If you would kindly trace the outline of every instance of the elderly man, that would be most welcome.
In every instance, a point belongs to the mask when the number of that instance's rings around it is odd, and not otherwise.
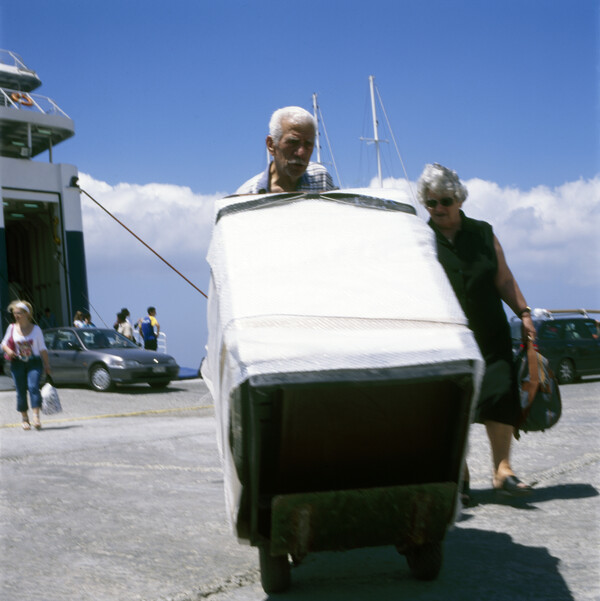
[[[317,163],[309,162],[313,151],[317,125],[316,120],[308,111],[299,107],[291,106],[276,110],[272,115],[269,126],[269,134],[266,138],[267,149],[274,158],[265,171],[249,180],[237,190],[237,194],[250,194],[276,192],[311,191],[315,192],[335,189],[331,176],[324,167]]]

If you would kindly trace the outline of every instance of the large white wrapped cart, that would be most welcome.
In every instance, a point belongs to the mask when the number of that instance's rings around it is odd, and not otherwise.
[[[290,558],[297,564],[310,552],[394,544],[406,558],[415,577],[435,579],[442,564],[442,540],[453,522],[473,400],[479,385],[483,365],[479,351],[437,257],[433,233],[400,191],[363,189],[311,194],[300,193],[229,197],[219,201],[209,255],[211,274],[208,307],[209,338],[202,373],[214,400],[224,472],[227,512],[238,538],[258,547],[263,587],[267,593],[285,590],[290,584]]]

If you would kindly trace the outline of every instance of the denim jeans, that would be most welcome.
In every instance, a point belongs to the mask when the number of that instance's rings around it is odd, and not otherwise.
[[[15,358],[11,362],[11,373],[14,381],[17,394],[17,411],[25,413],[28,409],[27,391],[29,391],[32,409],[41,407],[42,400],[39,386],[42,372],[42,361],[40,357],[34,356],[25,362]]]

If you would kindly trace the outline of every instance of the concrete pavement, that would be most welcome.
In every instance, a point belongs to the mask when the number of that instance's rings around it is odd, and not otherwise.
[[[9,601],[238,601],[266,599],[259,583],[257,550],[238,544],[226,524],[223,505],[222,475],[215,443],[211,403],[201,379],[173,383],[166,391],[156,393],[143,385],[100,395],[84,388],[59,389],[65,412],[45,419],[42,432],[23,432],[18,426],[13,390],[0,391],[0,546],[1,564],[0,600]],[[490,490],[488,446],[481,425],[472,427],[469,457],[476,506],[466,509],[446,539],[444,567],[437,581],[426,583],[413,580],[403,559],[391,547],[309,555],[303,564],[292,570],[292,590],[280,598],[299,600],[409,599],[415,601],[482,599],[494,600],[597,601],[600,597],[599,509],[600,457],[597,436],[599,420],[600,379],[589,379],[584,383],[561,387],[565,411],[559,424],[550,432],[526,435],[514,446],[513,463],[521,478],[537,482],[535,494],[527,501],[504,502]]]

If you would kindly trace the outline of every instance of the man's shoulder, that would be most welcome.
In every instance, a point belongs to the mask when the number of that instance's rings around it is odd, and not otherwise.
[[[249,194],[256,193],[261,174],[258,174],[244,183],[236,190],[236,194]]]
[[[332,178],[328,171],[322,164],[314,162],[310,162],[304,174],[301,179],[301,184],[298,190],[319,191],[323,191],[335,189]]]
[[[263,188],[265,192],[268,188],[268,175],[264,170],[250,179],[243,184],[236,190],[236,194],[254,194],[259,193]]]
[[[314,162],[309,162],[305,173],[309,175],[323,175],[328,172],[326,168],[320,163]]]

